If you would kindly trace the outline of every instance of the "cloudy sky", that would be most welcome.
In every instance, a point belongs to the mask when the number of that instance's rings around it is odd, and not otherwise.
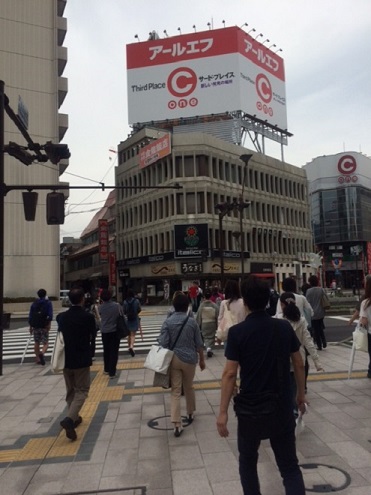
[[[114,170],[117,156],[109,149],[116,149],[119,142],[126,139],[130,130],[127,111],[126,60],[126,45],[137,41],[136,34],[142,42],[147,40],[149,32],[155,30],[162,38],[164,29],[170,35],[191,33],[195,24],[197,31],[208,30],[208,22],[215,28],[238,26],[248,23],[245,32],[254,29],[279,48],[285,63],[288,130],[294,134],[284,152],[286,162],[300,167],[315,157],[347,151],[358,151],[371,156],[371,67],[369,51],[371,46],[371,0],[228,0],[136,0],[132,2],[125,0],[68,0],[65,12],[68,22],[68,30],[64,45],[68,48],[68,62],[64,75],[69,79],[69,91],[61,111],[69,114],[69,128],[64,140],[69,146],[72,154],[68,171],[60,178],[72,185],[92,185],[99,182],[114,186]],[[78,237],[98,209],[103,205],[109,191],[87,190],[71,190],[65,222],[61,227],[61,237]],[[280,159],[280,146],[273,143],[266,148],[266,153]],[[253,146],[247,139],[245,145],[253,150]]]

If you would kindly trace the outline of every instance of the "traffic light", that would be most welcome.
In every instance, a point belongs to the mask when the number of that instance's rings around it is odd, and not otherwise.
[[[67,144],[55,144],[50,141],[48,141],[43,147],[44,150],[48,158],[53,164],[57,164],[63,159],[68,159],[71,155]]]
[[[36,210],[38,198],[38,193],[36,192],[23,192],[22,194],[23,198],[23,202],[25,218],[26,221],[34,221],[35,219]]]
[[[65,212],[64,208],[65,198],[63,193],[52,192],[47,194],[46,209],[46,219],[48,225],[57,225],[64,224]]]

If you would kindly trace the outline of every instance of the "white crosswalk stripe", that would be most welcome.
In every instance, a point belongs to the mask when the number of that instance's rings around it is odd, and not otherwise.
[[[30,336],[28,327],[24,327],[16,330],[5,330],[3,338],[3,362],[21,362],[27,343],[29,343],[24,360],[28,362],[35,360],[33,337],[30,341]],[[135,343],[135,351],[141,353],[149,350],[151,345],[155,343],[160,332],[161,326],[165,316],[161,315],[142,318],[143,342],[138,330]],[[57,323],[53,321],[51,327],[49,338],[49,347],[46,356],[46,362],[49,363],[54,345],[57,328]],[[96,357],[103,356],[103,349],[100,331],[96,340]],[[120,345],[120,353],[127,350],[127,340],[123,340]]]

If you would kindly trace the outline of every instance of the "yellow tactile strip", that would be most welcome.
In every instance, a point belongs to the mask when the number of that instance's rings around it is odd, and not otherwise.
[[[124,386],[107,386],[110,382],[109,377],[102,372],[102,366],[97,364],[90,368],[96,375],[91,385],[89,395],[80,413],[84,419],[82,424],[80,424],[77,431],[78,437],[76,441],[72,442],[66,438],[64,430],[62,430],[57,437],[48,437],[36,438],[29,440],[23,448],[17,449],[0,450],[0,463],[5,463],[21,461],[36,460],[47,458],[68,457],[77,455],[83,439],[96,412],[100,402],[111,401],[121,401],[124,395],[136,395],[167,392],[160,387],[143,387],[127,388]],[[308,381],[340,380],[348,378],[348,372],[335,372],[333,373],[322,373],[309,375]],[[195,390],[210,390],[220,388],[221,382],[220,380],[204,382],[198,382],[194,384]],[[118,370],[139,369],[143,368],[144,360],[127,362],[118,364]],[[366,378],[366,371],[353,371],[351,377],[354,378]]]

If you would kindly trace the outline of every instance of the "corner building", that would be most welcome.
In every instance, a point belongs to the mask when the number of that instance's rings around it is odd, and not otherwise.
[[[116,195],[117,209],[116,240],[118,275],[122,293],[130,285],[139,293],[167,298],[176,290],[186,290],[193,280],[199,280],[202,287],[221,282],[220,246],[224,246],[224,279],[238,278],[242,275],[240,213],[236,208],[224,216],[220,233],[220,220],[215,205],[226,202],[231,203],[241,195],[244,170],[244,164],[239,157],[249,152],[253,155],[248,164],[243,199],[252,203],[243,212],[242,229],[244,252],[243,274],[251,273],[274,280],[277,287],[285,276],[295,275],[300,283],[304,282],[313,270],[306,263],[312,246],[307,195],[307,178],[304,170],[259,153],[253,152],[207,133],[182,131],[180,126],[170,131],[171,153],[151,164],[140,169],[140,150],[164,135],[164,130],[145,126],[118,145],[118,165],[116,169],[116,185],[123,187]],[[196,227],[207,246],[193,257],[177,258],[175,228],[188,225]],[[177,182],[182,189],[144,189],[149,186],[174,186]]]
[[[323,256],[323,264],[322,268],[323,284],[329,287],[333,279],[341,288],[348,288],[359,289],[363,284],[364,275],[371,272],[371,159],[360,153],[350,151],[316,158],[304,166],[308,177],[312,228],[315,244]]]

